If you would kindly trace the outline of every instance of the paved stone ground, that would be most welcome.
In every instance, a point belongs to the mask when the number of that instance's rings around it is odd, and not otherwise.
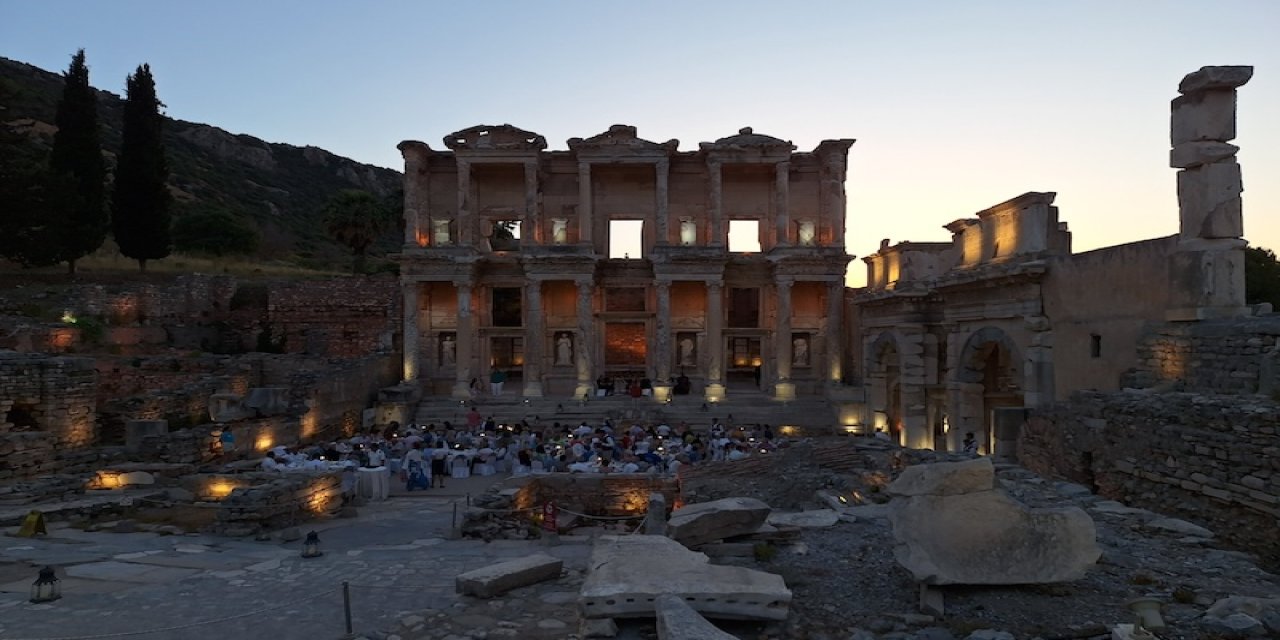
[[[362,507],[358,518],[317,523],[325,556],[314,559],[300,558],[300,543],[259,542],[195,535],[166,537],[148,533],[89,533],[56,525],[49,536],[37,539],[0,538],[0,638],[85,638],[158,629],[137,639],[180,638],[184,640],[338,638],[344,634],[341,582],[350,581],[355,632],[372,633],[425,610],[461,612],[466,607],[454,593],[454,575],[505,559],[545,551],[564,559],[571,575],[581,573],[591,549],[586,543],[540,548],[521,541],[484,543],[467,540],[448,540],[454,502],[465,503],[465,492],[477,494],[494,481],[491,477],[452,482],[449,487]],[[57,565],[64,587],[64,597],[55,603],[38,605],[27,602],[37,566]],[[233,616],[240,618],[177,629],[173,627]]]

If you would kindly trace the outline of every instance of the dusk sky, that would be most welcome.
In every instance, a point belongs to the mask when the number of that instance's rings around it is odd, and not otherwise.
[[[876,250],[880,240],[949,241],[942,225],[1027,191],[1056,191],[1062,219],[1070,224],[1077,251],[1176,233],[1175,170],[1168,168],[1169,103],[1182,76],[1205,65],[1254,65],[1254,79],[1240,90],[1238,139],[1244,176],[1245,234],[1254,246],[1280,247],[1280,1],[1170,0],[899,2],[656,1],[366,2],[223,0],[219,2],[0,0],[0,55],[61,73],[77,48],[85,47],[93,86],[122,94],[126,76],[140,63],[150,63],[168,115],[278,142],[317,146],[360,161],[402,170],[397,142],[420,139],[438,149],[443,135],[472,125],[508,123],[543,134],[555,150],[571,137],[595,135],[616,122],[636,125],[642,137],[658,141],[678,138],[684,151],[749,126],[810,150],[823,138],[854,138],[849,171],[848,250],[860,257]],[[865,265],[853,262],[850,281],[862,283]]]

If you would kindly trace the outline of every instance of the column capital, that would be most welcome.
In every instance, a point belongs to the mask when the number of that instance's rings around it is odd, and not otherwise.
[[[474,287],[472,282],[464,280],[455,280],[451,282],[455,288],[459,290],[467,289],[468,290]]]
[[[775,281],[775,286],[781,289],[790,289],[796,282],[793,278],[787,277],[789,278],[781,278]]]
[[[713,288],[717,289],[722,288],[724,284],[724,280],[709,280],[705,281],[705,285],[709,288]]]
[[[668,279],[660,279],[655,281],[655,287],[662,289],[669,289],[672,285],[672,280]]]
[[[668,157],[658,158],[655,162],[655,166],[658,170],[663,171],[669,170],[670,166],[670,161]]]

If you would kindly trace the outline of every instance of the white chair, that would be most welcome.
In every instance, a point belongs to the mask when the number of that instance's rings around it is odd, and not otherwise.
[[[466,456],[458,455],[451,460],[451,477],[457,479],[466,478],[470,477],[469,461]]]
[[[496,471],[495,464],[495,455],[491,453],[484,456],[479,463],[475,465],[475,473],[479,476],[488,476],[495,475]]]
[[[542,461],[538,460],[531,461],[531,473],[535,475],[545,474],[548,473],[544,466]]]

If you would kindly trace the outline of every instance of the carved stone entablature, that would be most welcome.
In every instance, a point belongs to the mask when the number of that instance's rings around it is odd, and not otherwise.
[[[596,268],[596,262],[595,257],[589,254],[566,254],[562,255],[548,254],[527,254],[520,257],[526,276],[532,279],[545,280],[570,279],[593,276]]]
[[[741,150],[751,148],[760,148],[785,153],[793,152],[797,147],[789,141],[762,134],[756,134],[751,127],[744,127],[735,135],[719,139],[712,143],[700,143],[700,149],[707,151],[724,151]]]
[[[635,126],[618,124],[610,127],[606,132],[587,138],[572,138],[567,141],[568,147],[580,156],[620,156],[665,157],[673,154],[678,150],[679,140],[673,139],[662,144],[639,138]]]
[[[435,281],[454,280],[469,281],[473,279],[477,271],[480,256],[467,256],[455,251],[447,251],[443,249],[432,249],[434,250],[400,254],[397,261],[400,263],[401,277],[403,281]]]
[[[722,247],[698,246],[663,245],[654,247],[648,258],[655,264],[695,264],[712,263],[723,265],[727,259],[727,255]]]
[[[425,165],[432,151],[426,143],[414,140],[405,140],[397,145],[397,149],[402,153],[402,157],[408,162],[417,162]]]
[[[515,127],[509,124],[501,125],[478,125],[452,133],[444,138],[444,145],[455,151],[479,151],[536,152],[547,148],[546,138],[541,135]]]

